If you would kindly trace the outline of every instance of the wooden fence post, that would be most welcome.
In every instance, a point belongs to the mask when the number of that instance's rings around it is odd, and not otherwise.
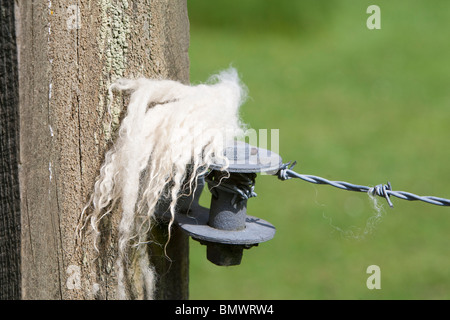
[[[120,77],[161,77],[189,83],[189,26],[186,0],[93,0],[0,0],[2,41],[1,46],[1,69],[0,158],[0,299],[113,299],[117,296],[114,265],[117,216],[111,219],[105,227],[108,231],[98,259],[92,247],[87,246],[83,252],[74,251],[75,229],[82,209],[87,201],[111,138],[108,128],[109,119],[106,110],[108,100],[107,89],[110,83]],[[175,238],[171,242],[172,264],[160,260],[156,268],[160,276],[157,285],[157,299],[188,299],[188,237],[175,231]],[[124,104],[120,103],[113,108],[113,124],[119,121]],[[162,228],[155,236],[164,239],[165,233]]]

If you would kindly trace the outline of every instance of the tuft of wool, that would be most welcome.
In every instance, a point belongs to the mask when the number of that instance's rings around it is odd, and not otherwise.
[[[176,210],[177,201],[182,194],[194,192],[198,175],[204,174],[211,163],[228,163],[223,153],[224,146],[236,138],[243,135],[244,129],[239,117],[239,107],[245,100],[246,92],[235,69],[231,68],[214,76],[205,84],[190,86],[172,80],[138,79],[120,79],[110,86],[110,96],[116,91],[129,93],[130,97],[125,116],[121,122],[115,143],[106,154],[89,203],[82,214],[79,228],[80,232],[89,223],[94,233],[96,250],[101,235],[99,225],[102,218],[111,213],[115,206],[120,208],[121,216],[118,228],[118,249],[116,265],[118,284],[117,291],[119,299],[129,299],[136,292],[145,292],[145,298],[152,298],[155,275],[149,260],[149,254],[145,244],[151,240],[147,237],[160,199],[166,199],[171,217],[169,224],[169,237]]]

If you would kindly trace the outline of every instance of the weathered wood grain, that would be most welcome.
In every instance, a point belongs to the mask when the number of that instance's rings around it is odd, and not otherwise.
[[[98,257],[88,240],[81,250],[75,250],[75,231],[82,209],[87,202],[104,155],[114,136],[108,129],[109,118],[106,109],[108,101],[107,88],[117,77],[159,77],[189,82],[189,25],[185,0],[176,1],[164,0],[77,0],[21,0],[16,2],[16,20],[18,57],[19,97],[18,115],[20,144],[19,149],[20,177],[20,234],[16,231],[21,251],[20,296],[25,299],[115,299],[115,271],[114,270],[117,212],[103,224],[104,237]],[[177,232],[177,237],[171,242],[174,262],[170,270],[159,270],[163,275],[158,283],[158,292],[164,292],[167,283],[177,282],[178,287],[158,296],[164,298],[187,298],[188,272],[188,238]],[[114,125],[118,124],[124,104],[118,102],[113,109]]]

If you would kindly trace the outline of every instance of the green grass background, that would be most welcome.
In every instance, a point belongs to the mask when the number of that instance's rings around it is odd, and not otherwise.
[[[191,79],[192,84],[204,81],[213,73],[234,66],[249,89],[249,99],[241,108],[242,119],[253,129],[280,129],[280,153],[284,161],[298,160],[297,172],[370,186],[391,181],[393,189],[450,198],[450,2],[443,0],[354,1],[350,0],[319,1],[267,0],[188,0],[191,41],[190,49]],[[259,176],[256,181],[258,197],[248,200],[248,213],[270,221],[278,228],[274,239],[244,252],[242,265],[232,267],[218,267],[206,260],[206,248],[191,240],[190,267],[190,299],[450,299],[450,208],[392,198],[395,207],[391,210],[383,199],[382,218],[376,223],[369,225],[375,213],[368,195],[308,183],[298,180],[280,181],[270,176]],[[366,9],[372,3],[381,7],[381,30],[368,30]],[[368,290],[366,268],[373,263],[381,268],[381,290]],[[204,191],[201,202],[208,206],[209,195]]]

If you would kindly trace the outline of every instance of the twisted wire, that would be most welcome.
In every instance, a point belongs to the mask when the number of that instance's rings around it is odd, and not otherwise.
[[[384,197],[387,201],[390,207],[394,207],[389,196],[394,196],[401,199],[411,201],[422,201],[431,204],[442,206],[450,206],[450,200],[448,199],[432,196],[420,196],[409,192],[401,191],[393,191],[389,182],[385,185],[381,184],[371,187],[353,184],[341,181],[331,181],[321,177],[310,175],[300,174],[292,170],[296,163],[295,161],[292,163],[290,162],[283,164],[277,174],[278,178],[284,181],[293,178],[298,178],[311,183],[318,184],[325,184],[348,191],[365,192],[371,194],[369,195]]]
[[[208,184],[209,189],[213,196],[217,197],[216,189],[218,189],[230,193],[234,194],[232,201],[233,206],[240,201],[247,200],[252,197],[256,197],[257,195],[254,190],[255,188],[255,183],[256,173],[245,174],[239,173],[234,173],[228,176],[220,172],[213,170],[205,177],[205,180]]]

